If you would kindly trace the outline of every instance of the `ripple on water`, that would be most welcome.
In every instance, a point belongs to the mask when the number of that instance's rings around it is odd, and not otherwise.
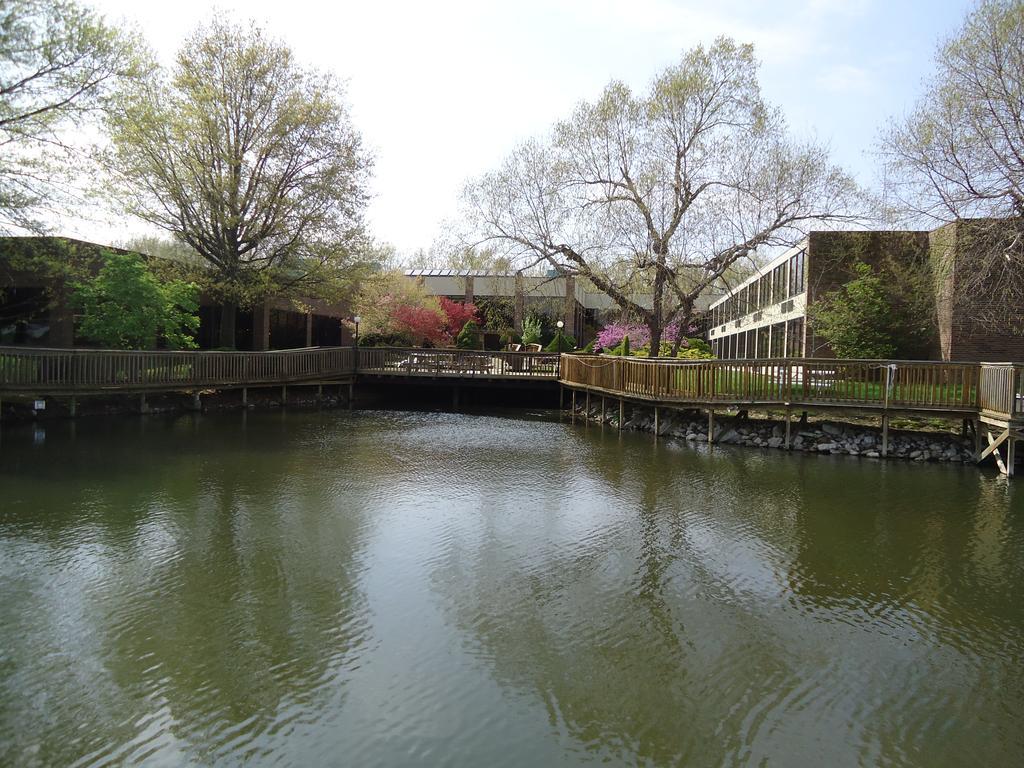
[[[8,499],[0,520],[0,763],[16,765],[226,764],[509,765],[567,763],[857,765],[1011,764],[1023,751],[1024,606],[1016,589],[1024,575],[1024,513],[1018,493],[975,473],[884,467],[691,446],[550,421],[432,413],[287,413],[148,421],[144,442],[127,426],[49,435],[26,462],[15,432],[0,443],[0,479]]]

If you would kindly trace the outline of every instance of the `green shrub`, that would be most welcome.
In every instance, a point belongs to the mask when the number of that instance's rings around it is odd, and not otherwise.
[[[592,339],[590,342],[581,349],[576,351],[576,355],[577,354],[589,355],[594,354],[594,350],[596,341]]]
[[[673,342],[663,341],[660,344],[660,357],[672,357]],[[648,343],[633,352],[633,356],[638,357],[650,357],[650,344]]]
[[[617,356],[622,356],[626,357],[630,356],[630,348],[628,335],[625,335],[619,344],[611,350],[609,354]]]
[[[534,344],[539,343],[542,335],[542,322],[540,318],[536,316],[526,317],[523,323],[522,343],[527,344]]]
[[[710,347],[704,340],[697,338],[688,338],[680,346],[678,354],[674,357],[678,359],[712,359],[713,355]],[[671,358],[675,342],[663,341],[660,346],[660,358]],[[649,357],[651,352],[648,344],[633,353],[635,357]]]
[[[571,352],[575,349],[576,343],[573,336],[564,334],[559,330],[553,339],[544,349],[545,352],[552,353],[567,353]]]
[[[816,333],[828,341],[834,353],[840,358],[892,358],[897,349],[886,282],[867,264],[858,261],[853,267],[856,277],[837,289],[826,294],[809,311]]]
[[[701,349],[690,347],[692,348],[681,348],[677,357],[679,359],[714,359],[713,353]]]
[[[404,347],[413,346],[409,337],[399,333],[387,333],[373,332],[360,335],[358,342],[359,347]]]
[[[680,357],[682,357],[682,351],[689,350],[698,352],[709,357],[713,357],[712,349],[709,343],[701,338],[691,337],[686,339],[684,344],[680,350]]]
[[[460,349],[481,349],[481,336],[479,326],[472,320],[466,322],[456,339],[456,346]]]
[[[82,316],[78,330],[82,336],[105,347],[121,349],[153,349],[161,342],[170,349],[191,349],[197,346],[194,338],[199,326],[199,287],[195,284],[177,280],[160,280],[138,254],[102,251],[103,263],[95,277],[87,282],[73,284],[72,301]]]

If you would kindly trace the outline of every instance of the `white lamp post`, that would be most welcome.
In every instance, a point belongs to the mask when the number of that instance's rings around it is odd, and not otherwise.
[[[359,325],[361,320],[360,316],[357,315],[353,317],[353,321],[355,326],[354,342],[354,346],[358,347],[359,329]]]

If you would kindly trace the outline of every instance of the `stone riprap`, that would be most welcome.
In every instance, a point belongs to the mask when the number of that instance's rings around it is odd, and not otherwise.
[[[939,462],[973,462],[972,441],[950,433],[920,432],[889,430],[888,457],[882,457],[882,429],[833,421],[805,423],[795,420],[791,424],[791,450],[824,454]],[[716,414],[712,436],[715,444],[781,449],[785,449],[785,422],[775,420],[730,417]],[[661,409],[658,421],[658,434],[698,443],[708,441],[708,420],[706,415],[696,412]],[[628,406],[623,429],[653,432],[655,424],[653,407]],[[577,407],[577,415],[601,423],[600,406],[592,404],[588,412],[582,404]],[[605,424],[618,427],[618,408],[608,407],[605,416]]]

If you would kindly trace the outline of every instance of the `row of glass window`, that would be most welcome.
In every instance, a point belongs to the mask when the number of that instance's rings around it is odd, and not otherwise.
[[[777,304],[804,291],[805,283],[806,251],[802,250],[757,280],[742,288],[726,300],[712,309],[712,325],[717,326],[742,317],[765,307]]]
[[[804,318],[798,318],[734,334],[711,341],[714,355],[719,359],[796,358],[804,356]]]

